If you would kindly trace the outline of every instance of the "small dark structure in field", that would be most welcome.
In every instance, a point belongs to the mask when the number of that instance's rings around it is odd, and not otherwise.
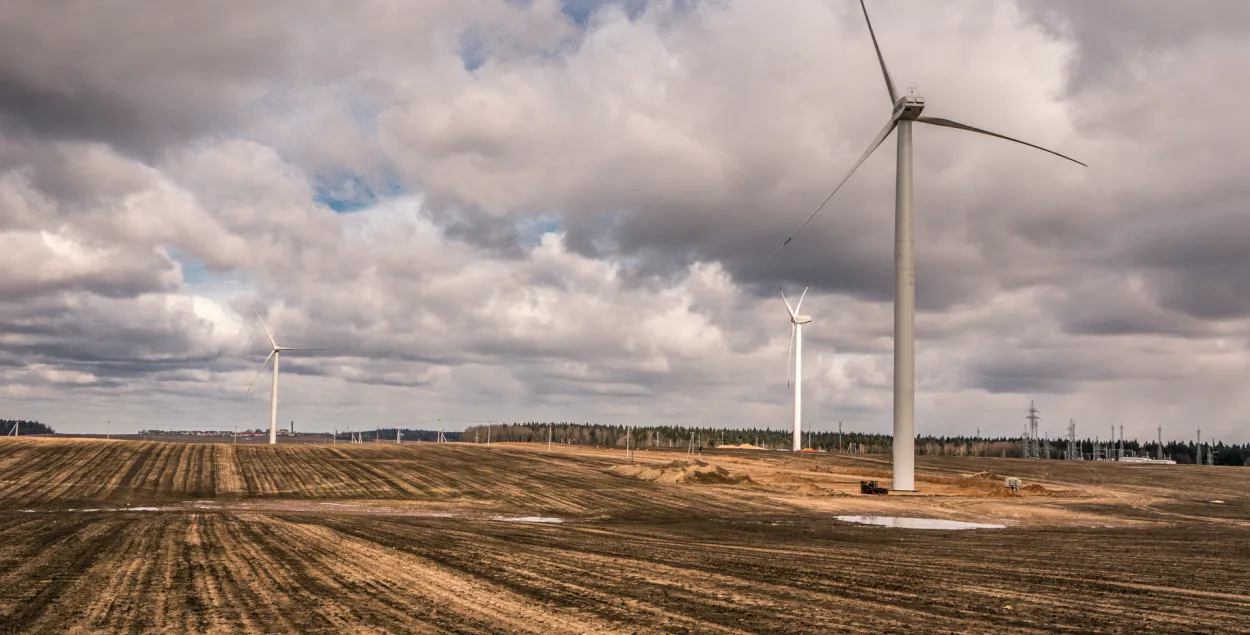
[[[861,480],[861,493],[869,495],[884,495],[888,494],[888,489],[879,486],[877,481],[867,481]]]

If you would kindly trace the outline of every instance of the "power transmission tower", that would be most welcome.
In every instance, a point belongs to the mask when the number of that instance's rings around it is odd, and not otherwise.
[[[843,449],[843,434],[842,423],[843,422],[839,421],[839,453],[842,453]]]
[[[1163,447],[1161,435],[1161,424],[1158,428],[1158,440],[1157,459],[1162,460],[1163,458]]]
[[[1028,415],[1026,418],[1028,425],[1024,437],[1024,448],[1025,458],[1034,459],[1041,458],[1041,449],[1039,445],[1038,428],[1038,423],[1041,418],[1039,412],[1036,408],[1034,402],[1031,401]]]
[[[1081,460],[1081,454],[1080,449],[1077,444],[1076,435],[1076,428],[1074,420],[1070,419],[1068,428],[1066,460]]]
[[[1124,452],[1125,448],[1124,435],[1124,427],[1121,421],[1120,428],[1119,456],[1121,459],[1125,456]]]

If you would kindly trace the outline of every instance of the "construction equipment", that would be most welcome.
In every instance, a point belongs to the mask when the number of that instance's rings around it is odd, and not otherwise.
[[[879,486],[877,481],[867,481],[861,480],[861,493],[868,495],[884,495],[888,494],[888,489]]]

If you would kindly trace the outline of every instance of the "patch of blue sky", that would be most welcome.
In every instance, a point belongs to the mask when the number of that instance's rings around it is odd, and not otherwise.
[[[582,27],[586,27],[597,10],[604,6],[611,5],[619,6],[624,13],[633,21],[644,13],[648,4],[647,0],[562,0],[561,5],[562,12],[575,24]]]
[[[521,218],[516,223],[518,243],[525,247],[534,247],[541,243],[542,237],[547,234],[555,234],[562,233],[565,228],[562,216],[553,213],[526,216]]]
[[[470,72],[477,70],[488,60],[489,54],[484,37],[480,29],[471,26],[461,33],[459,40],[459,56],[465,69]]]
[[[652,0],[560,0],[560,10],[572,24],[584,30],[589,28],[596,14],[605,7],[617,7],[631,21],[637,20],[645,14]],[[468,27],[459,38],[459,56],[465,69],[472,73],[484,65],[492,56],[493,50],[487,34],[476,27]],[[548,61],[559,60],[565,55],[576,52],[580,38],[575,37],[559,43],[548,49],[528,52]],[[667,10],[682,12],[690,11],[706,0],[664,0],[663,4]],[[504,0],[512,4],[527,6],[532,5],[532,0]]]
[[[251,286],[247,278],[242,272],[213,270],[201,261],[176,249],[168,249],[168,255],[180,265],[182,272],[184,284],[195,294],[210,297],[224,297],[248,290]]]
[[[350,213],[373,207],[384,201],[408,194],[407,189],[400,184],[398,177],[392,170],[384,168],[378,170],[374,176],[370,177],[354,172],[320,174],[314,179],[315,185],[314,201],[338,213]]]

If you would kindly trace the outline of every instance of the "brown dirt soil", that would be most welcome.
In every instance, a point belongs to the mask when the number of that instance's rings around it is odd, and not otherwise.
[[[638,452],[635,465],[624,464],[622,451],[518,445],[258,446],[51,439],[9,439],[0,447],[0,632],[71,633],[124,632],[476,633],[1113,632],[1237,632],[1250,614],[1250,469],[1191,467],[1143,470],[1118,465],[918,456],[920,495],[860,496],[857,481],[889,466],[862,456],[706,451],[701,464],[678,452]],[[832,518],[841,514],[888,514],[1002,523],[1003,530],[925,531],[853,525]],[[989,486],[1016,475],[1039,494],[998,498]],[[845,496],[809,495],[819,489]]]

